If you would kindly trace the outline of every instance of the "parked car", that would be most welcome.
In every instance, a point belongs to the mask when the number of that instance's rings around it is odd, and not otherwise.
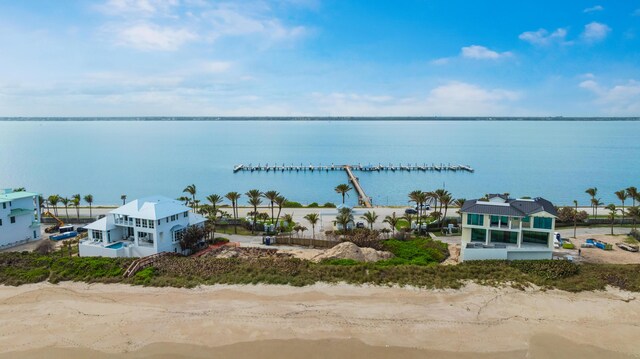
[[[412,208],[409,208],[405,210],[405,214],[417,214],[418,212],[418,211]]]
[[[365,224],[362,222],[357,222],[356,224],[356,228],[365,228]]]
[[[84,233],[88,231],[86,227],[79,227],[75,230],[79,233]]]

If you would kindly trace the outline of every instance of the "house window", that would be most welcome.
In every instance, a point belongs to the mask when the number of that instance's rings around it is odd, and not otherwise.
[[[15,223],[16,221],[15,217],[10,217],[10,223]]]
[[[541,232],[535,232],[523,231],[522,234],[522,239],[523,243],[541,244],[548,245],[549,237],[549,233]]]
[[[496,230],[492,231],[491,232],[491,243],[507,243],[516,244],[517,242],[517,232],[499,231],[494,231]]]
[[[485,229],[481,229],[473,228],[471,231],[471,242],[483,242],[483,244],[486,240],[486,231]]]
[[[161,224],[161,220],[157,220],[157,224],[160,225]]]
[[[2,226],[2,219],[0,219],[0,226]]]
[[[152,229],[154,228],[155,222],[154,220],[149,220],[148,223],[148,227]]]
[[[467,217],[467,224],[470,225],[477,225],[482,226],[483,224],[484,215],[476,214],[468,214]]]
[[[169,223],[169,217],[166,218],[166,223]]]
[[[6,202],[3,202],[3,209],[6,209]]]
[[[137,218],[135,220],[135,225],[136,227],[140,227],[141,225],[141,220]]]
[[[185,218],[188,217],[188,211],[186,212],[184,212],[184,216]]]
[[[179,242],[183,237],[186,230],[187,229],[183,229],[185,228],[177,230],[173,233],[173,242]]]
[[[148,221],[146,219],[142,219],[142,227],[144,228],[148,228]]]
[[[534,228],[541,229],[551,229],[552,227],[552,218],[538,217],[534,217],[534,221],[533,224]]]
[[[102,232],[97,230],[92,230],[92,238],[98,240],[102,240],[103,238]]]

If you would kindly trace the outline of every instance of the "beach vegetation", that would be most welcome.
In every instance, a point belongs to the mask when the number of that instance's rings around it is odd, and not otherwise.
[[[283,207],[288,208],[303,208],[304,206],[300,203],[295,201],[291,201],[287,200],[284,204]]]
[[[322,207],[327,208],[336,208],[336,205],[334,203],[330,202],[326,202]]]
[[[17,285],[47,281],[54,283],[62,281],[71,281],[136,284],[154,286],[193,287],[210,284],[285,284],[297,286],[311,285],[318,282],[383,285],[409,285],[422,288],[459,288],[470,282],[486,285],[525,288],[532,285],[574,292],[589,290],[604,290],[609,286],[635,292],[640,292],[640,265],[604,264],[575,264],[567,261],[549,260],[527,261],[467,261],[454,266],[401,264],[402,258],[373,263],[354,262],[347,260],[332,260],[316,263],[293,258],[229,259],[209,257],[166,257],[131,278],[124,278],[123,273],[133,260],[132,258],[62,257],[56,254],[41,255],[37,253],[8,253],[0,253],[0,283],[6,285]],[[421,258],[414,250],[403,247],[403,243],[394,243],[390,245],[401,256]]]

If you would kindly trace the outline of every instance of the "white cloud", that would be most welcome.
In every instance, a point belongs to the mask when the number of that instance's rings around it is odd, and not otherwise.
[[[285,40],[297,38],[305,34],[306,30],[304,26],[294,26],[290,27],[286,26],[278,19],[262,13],[253,8],[242,8],[235,4],[219,4],[214,8],[206,11],[201,14],[201,19],[210,25],[212,31],[209,36],[214,39],[221,36],[238,36],[257,35],[272,40]]]
[[[116,36],[116,43],[119,45],[134,48],[140,50],[151,50],[172,51],[176,50],[185,43],[195,40],[199,37],[189,30],[182,28],[175,28],[145,23],[132,25],[114,29]]]
[[[466,58],[477,59],[496,59],[513,56],[511,52],[505,52],[499,53],[495,51],[489,49],[483,46],[476,45],[472,45],[467,47],[463,47],[461,51],[461,55]]]
[[[207,62],[202,65],[202,68],[203,72],[210,73],[222,73],[226,72],[232,67],[232,63],[227,61],[210,61],[212,62]]]
[[[98,10],[108,15],[115,16],[137,16],[135,17],[157,16],[163,14],[167,14],[174,8],[179,5],[179,0],[107,0],[104,4],[96,6]]]
[[[583,11],[584,13],[588,13],[602,11],[604,10],[604,7],[600,5],[595,5],[595,6],[587,8],[586,7]]]
[[[431,64],[436,65],[444,65],[448,64],[451,60],[451,58],[447,57],[442,57],[444,58],[440,58],[430,61]]]
[[[314,93],[312,97],[314,101],[320,105],[314,114],[334,116],[490,116],[513,115],[522,111],[511,107],[512,103],[521,97],[519,92],[501,89],[488,89],[472,84],[461,82],[452,82],[431,89],[426,97],[396,97],[385,95],[376,95],[352,93],[332,93],[328,94]]]
[[[603,114],[613,116],[640,116],[640,82],[633,80],[629,80],[624,84],[607,87],[602,85],[593,79],[591,79],[580,82],[579,87],[589,91],[597,97],[595,102],[600,108]]]
[[[590,42],[596,42],[604,40],[611,31],[611,28],[605,24],[599,23],[594,21],[586,25],[584,30],[581,36],[585,41]]]
[[[530,43],[534,45],[543,46],[549,45],[553,43],[568,44],[565,40],[568,31],[564,28],[557,28],[554,32],[550,33],[545,29],[542,28],[536,31],[530,31],[524,32],[519,35],[519,39]]]

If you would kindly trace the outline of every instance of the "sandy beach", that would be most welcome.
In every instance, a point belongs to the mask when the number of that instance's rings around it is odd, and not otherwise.
[[[191,289],[134,287],[123,285],[72,283],[53,284],[40,283],[18,287],[0,287],[0,358],[202,358],[206,357],[265,358],[331,357],[368,358],[404,357],[472,358],[631,358],[640,354],[637,339],[640,335],[640,304],[635,294],[616,290],[577,293],[485,287],[471,284],[460,290],[427,290],[322,284],[301,288],[285,286],[214,286]]]

